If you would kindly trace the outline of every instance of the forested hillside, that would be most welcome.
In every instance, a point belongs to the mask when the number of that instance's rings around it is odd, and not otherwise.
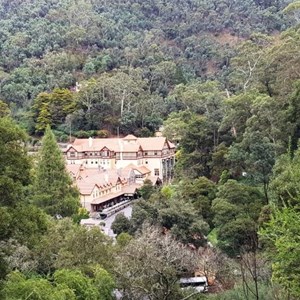
[[[300,176],[300,2],[273,0],[260,1],[164,0],[109,1],[103,0],[0,0],[0,294],[0,298],[7,300],[115,299],[113,291],[117,289],[125,300],[198,300],[202,299],[219,300],[295,300],[300,298],[299,280],[300,246],[299,238]],[[77,137],[104,137],[132,133],[138,136],[151,136],[162,124],[165,137],[177,144],[175,179],[168,185],[156,188],[148,179],[139,191],[141,198],[134,204],[131,219],[119,214],[112,226],[117,237],[115,242],[96,228],[90,230],[78,225],[79,220],[88,216],[88,212],[79,207],[79,195],[64,167],[64,161],[55,139],[65,141]],[[196,269],[209,279],[208,294],[195,294],[193,290],[181,290],[177,280]],[[36,140],[42,140],[42,146],[37,156],[28,156],[26,146]]]
[[[192,81],[220,80],[223,90],[238,91],[241,83],[232,78],[232,72],[236,71],[233,59],[241,51],[236,47],[255,33],[268,34],[277,38],[280,31],[286,29],[291,21],[281,10],[291,1],[206,1],[202,0],[180,1],[96,1],[89,0],[73,1],[64,0],[54,1],[31,0],[25,1],[1,1],[0,12],[0,99],[11,105],[14,114],[26,128],[30,134],[42,133],[46,125],[50,124],[61,132],[69,133],[71,123],[74,132],[80,130],[96,130],[107,129],[115,135],[119,126],[122,133],[137,131],[137,135],[149,134],[159,127],[171,111],[181,110],[185,105],[172,96],[175,86],[179,84],[186,84]],[[70,90],[75,87],[77,81],[81,86],[79,95],[72,95],[65,90],[58,91],[67,103],[57,104],[56,95],[50,96],[43,94],[38,97],[41,92],[51,93],[55,88]],[[251,49],[244,49],[256,58],[256,48],[273,44],[261,37],[255,39]],[[53,106],[62,105],[59,116]]]

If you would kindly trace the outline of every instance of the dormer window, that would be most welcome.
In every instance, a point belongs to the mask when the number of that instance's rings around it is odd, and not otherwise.
[[[110,155],[110,151],[108,150],[105,150],[101,151],[101,156],[104,157],[108,157]]]

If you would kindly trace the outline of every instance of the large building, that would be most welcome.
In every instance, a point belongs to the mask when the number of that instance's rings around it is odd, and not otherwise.
[[[87,139],[76,139],[72,145],[69,145],[65,153],[67,164],[83,165],[86,169],[111,170],[121,170],[127,168],[129,165],[141,168],[144,167],[151,172],[147,175],[158,177],[163,182],[167,182],[173,177],[175,158],[175,146],[165,138],[163,137],[138,138],[132,135],[129,135],[123,138],[107,138],[95,139],[91,138]]]
[[[175,146],[164,137],[138,138],[132,135],[129,135],[124,138],[96,139],[76,139],[72,145],[69,145],[64,153],[67,163],[67,169],[79,190],[81,205],[90,212],[93,213],[118,204],[127,199],[132,199],[137,196],[137,191],[142,185],[145,179],[148,179],[155,185],[170,181],[173,176],[175,159]]]

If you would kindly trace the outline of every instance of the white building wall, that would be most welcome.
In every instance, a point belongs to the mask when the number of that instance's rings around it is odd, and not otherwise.
[[[80,202],[82,207],[85,208],[90,212],[91,210],[91,204],[93,200],[93,196],[91,195],[80,195]]]
[[[159,169],[159,177],[162,178],[162,159],[160,158],[145,158],[144,160],[144,164],[151,172],[151,176],[155,176],[155,169]]]
[[[83,163],[82,160],[78,159],[71,159],[67,158],[66,161],[66,162],[68,165],[72,164],[81,165]]]

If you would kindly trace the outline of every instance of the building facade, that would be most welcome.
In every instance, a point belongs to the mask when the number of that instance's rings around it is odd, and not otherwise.
[[[158,178],[163,182],[167,182],[171,180],[174,174],[175,156],[175,146],[169,141],[163,137],[138,138],[132,135],[129,135],[123,138],[76,139],[73,144],[68,146],[65,152],[66,161],[68,165],[82,165],[87,169],[110,170],[119,170],[126,169],[129,165],[137,167],[136,171],[143,173],[143,167],[151,173],[146,175]]]
[[[133,199],[137,193],[137,189],[142,185],[135,183],[135,170],[128,168],[122,171],[114,169],[112,170],[102,170],[87,168],[83,165],[74,164],[70,164],[66,166],[68,171],[79,191],[81,206],[87,209],[90,213],[99,211],[117,204],[127,199]]]

